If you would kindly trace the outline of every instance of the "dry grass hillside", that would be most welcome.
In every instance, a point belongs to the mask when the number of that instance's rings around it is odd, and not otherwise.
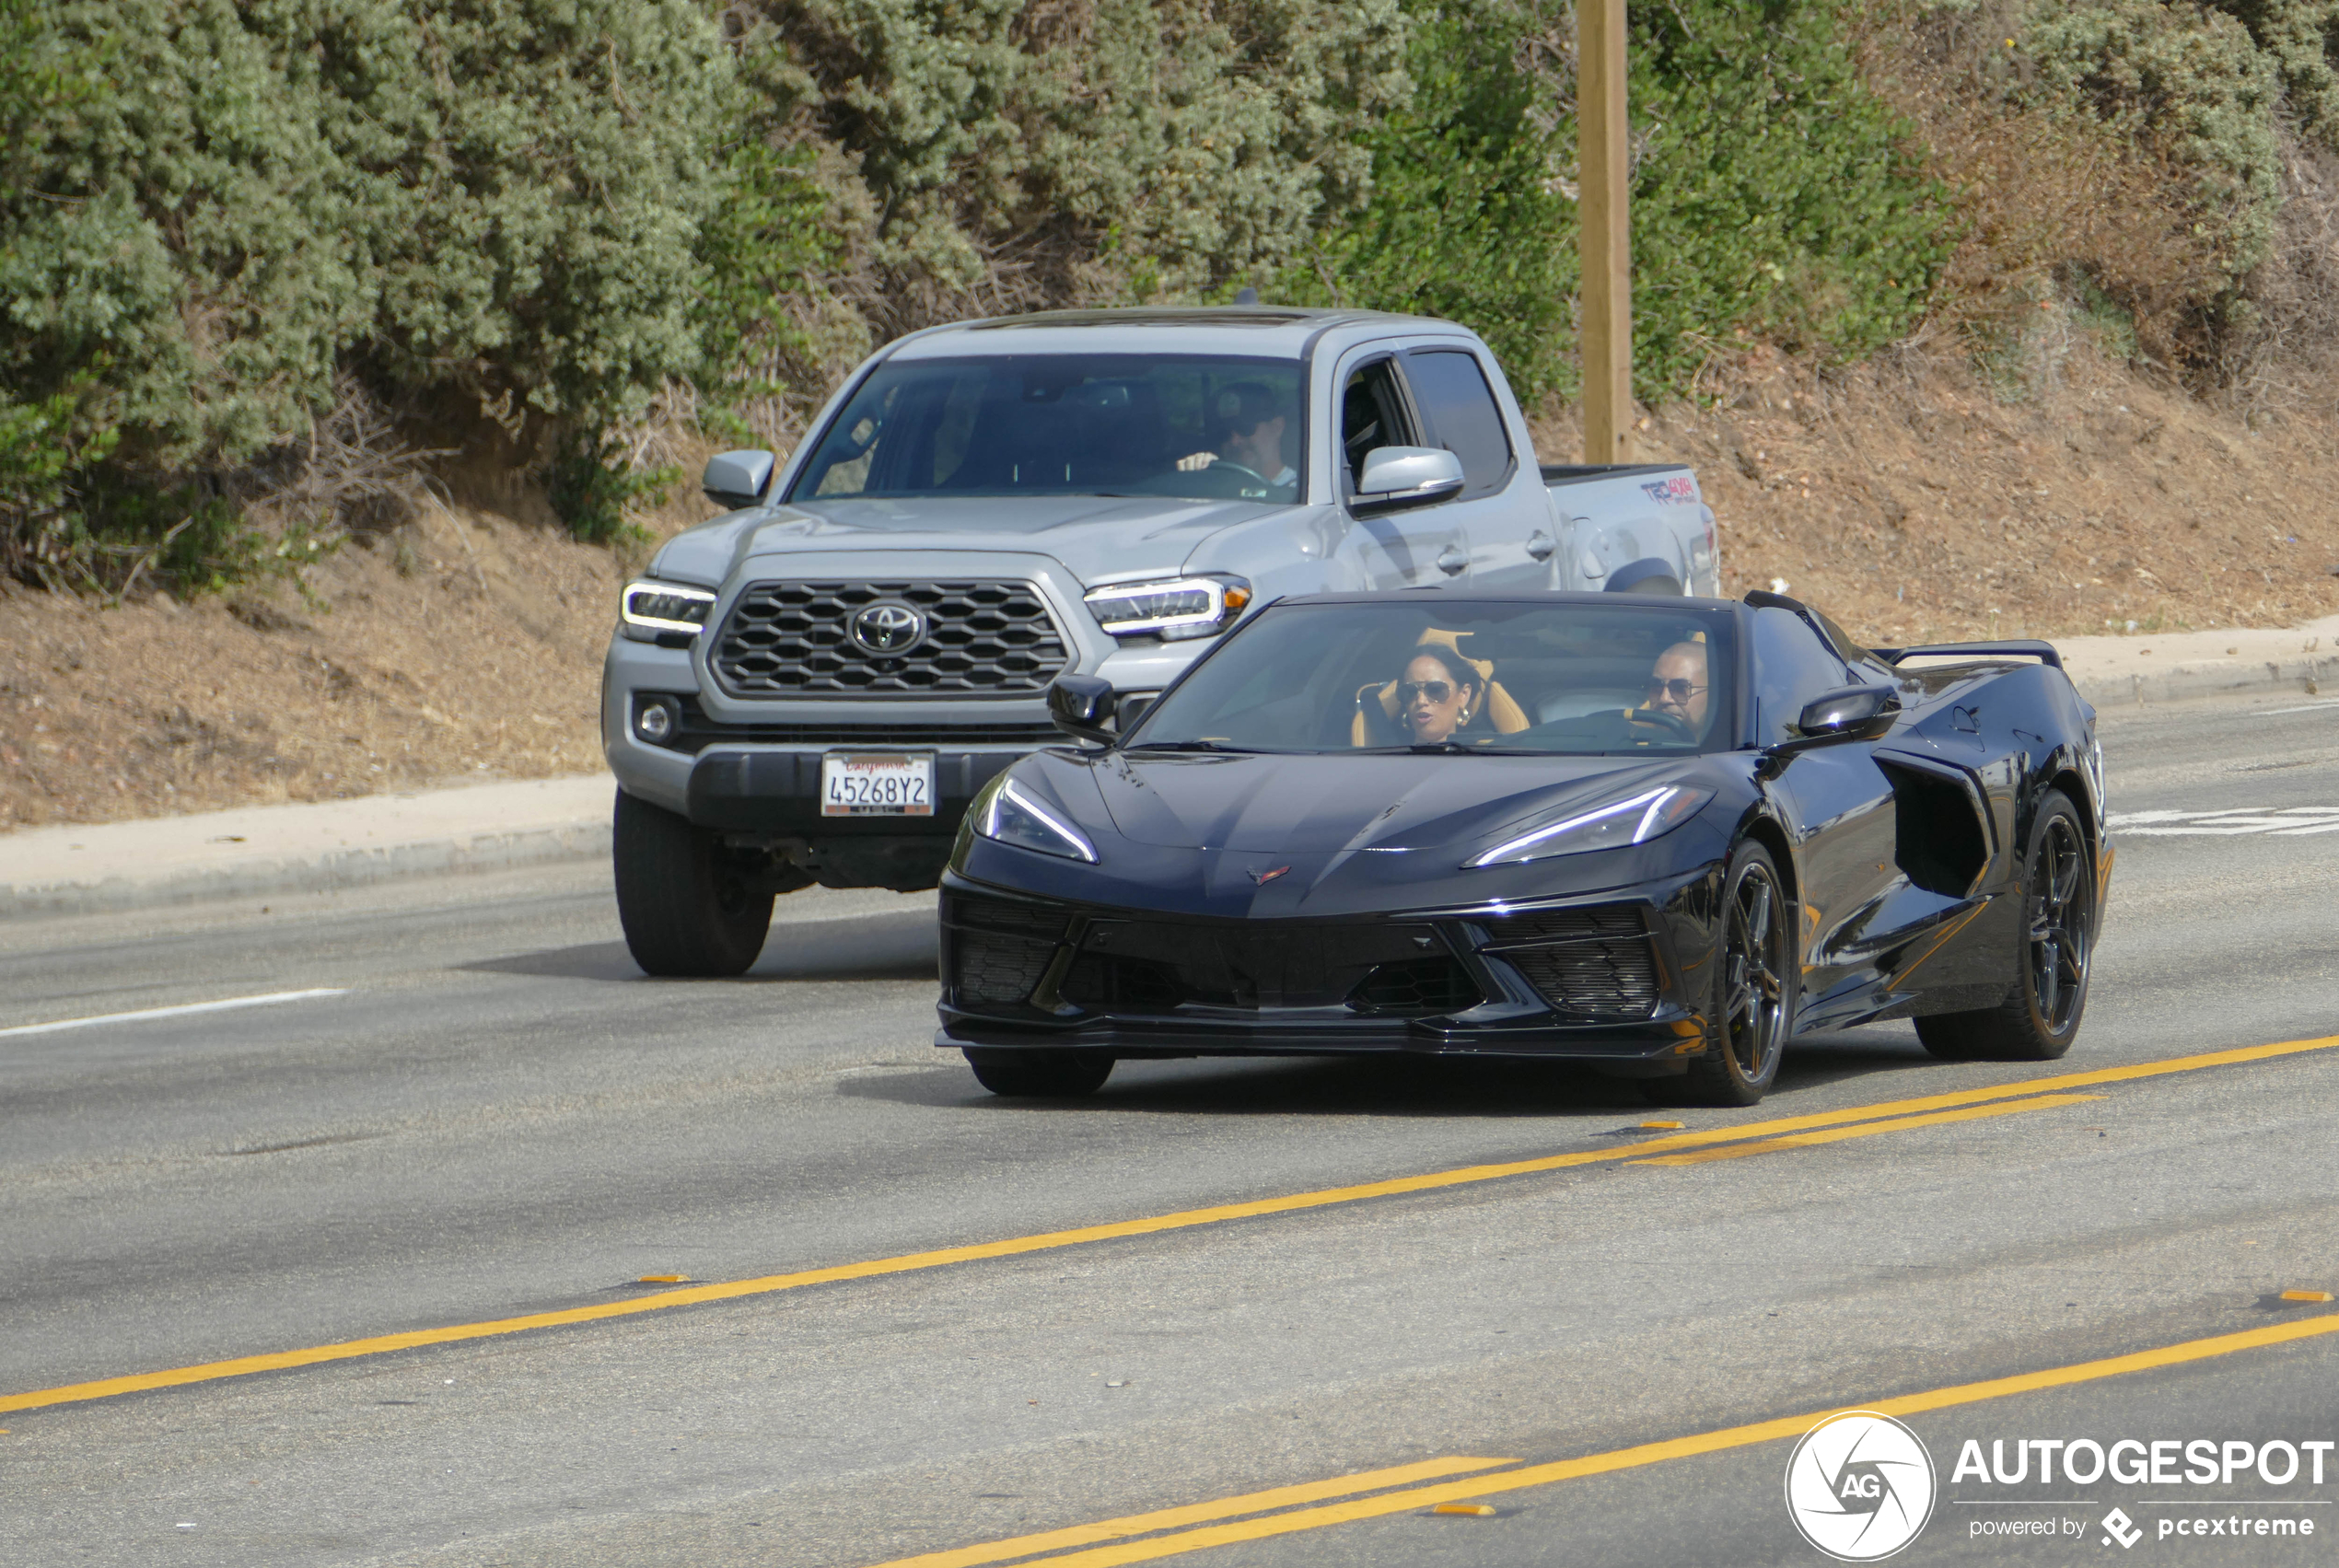
[[[1647,423],[1644,455],[1694,463],[1720,522],[1726,585],[1733,594],[1781,580],[1879,645],[1975,635],[2056,635],[2290,624],[2339,609],[2339,428],[2297,414],[2255,428],[2171,387],[2106,362],[2082,343],[2064,360],[2052,388],[2007,403],[1962,361],[1927,362],[1912,354],[1821,377],[1775,360],[1751,362],[1716,409],[1670,408]],[[1573,433],[1554,428],[1551,446],[1565,447]]]
[[[390,537],[344,545],[287,583],[180,604],[163,595],[113,608],[16,587],[0,593],[0,829],[52,821],[98,821],[277,801],[332,798],[471,778],[543,776],[598,766],[595,702],[599,660],[623,567],[608,551],[575,543],[554,528],[467,506],[433,510]]]
[[[1775,357],[1748,356],[1708,406],[1660,410],[1641,433],[1646,455],[1695,463],[1720,519],[1729,592],[1782,581],[1879,643],[1947,637],[2288,624],[2339,609],[2339,430],[2298,413],[2253,429],[2241,419],[2098,356],[2079,334],[2046,388],[2007,403],[1962,360],[1896,359],[1823,376]],[[483,505],[431,505],[397,532],[346,543],[289,582],[181,605],[160,596],[114,608],[18,589],[0,590],[0,828],[148,816],[275,800],[330,798],[476,778],[544,776],[595,768],[598,668],[626,560]],[[1553,420],[1539,442],[1546,458],[1573,458],[1577,433]],[[647,520],[668,532],[705,510],[691,498]]]

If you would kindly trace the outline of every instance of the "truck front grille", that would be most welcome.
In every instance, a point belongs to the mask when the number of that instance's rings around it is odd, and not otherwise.
[[[1069,661],[1064,636],[1034,587],[1027,582],[996,580],[897,581],[756,582],[743,592],[724,621],[709,662],[727,691],[743,697],[785,697],[829,694],[1028,693],[1042,691]],[[916,617],[913,631],[901,630],[906,617],[885,614],[890,608]],[[884,627],[865,619],[865,612],[894,623]]]

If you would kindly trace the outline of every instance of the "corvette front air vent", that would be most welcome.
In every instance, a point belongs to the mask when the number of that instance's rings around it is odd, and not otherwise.
[[[951,929],[951,993],[961,1003],[1015,1004],[1024,1002],[1039,983],[1053,958],[1068,923],[1066,915],[1057,908],[955,894],[945,900],[942,919]]]
[[[1641,912],[1634,908],[1523,911],[1485,923],[1492,937],[1486,952],[1512,965],[1554,1009],[1597,1023],[1636,1021],[1649,1017],[1658,1000],[1658,969],[1652,945]]]
[[[1482,993],[1460,964],[1450,956],[1380,965],[1374,969],[1349,996],[1348,1005],[1357,1011],[1387,1016],[1426,1016],[1462,1011],[1483,1001]]]

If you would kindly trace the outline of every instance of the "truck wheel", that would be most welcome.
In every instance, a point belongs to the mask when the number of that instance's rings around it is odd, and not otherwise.
[[[2006,1001],[1995,1008],[1920,1016],[1914,1023],[1921,1042],[1935,1056],[1949,1060],[2048,1061],[2063,1057],[2076,1038],[2084,1013],[2096,923],[2094,869],[2076,807],[2059,791],[2044,793],[2031,834],[2022,888],[2024,925],[2013,955],[2015,970]]]
[[[1102,1086],[1114,1066],[1113,1057],[1083,1051],[1041,1049],[968,1048],[963,1052],[980,1085],[995,1095],[1014,1097],[1067,1098],[1090,1095]]]
[[[617,794],[613,827],[613,857],[617,904],[629,951],[643,971],[653,976],[711,977],[740,975],[757,960],[768,934],[774,895],[758,888],[718,835],[621,791]]]

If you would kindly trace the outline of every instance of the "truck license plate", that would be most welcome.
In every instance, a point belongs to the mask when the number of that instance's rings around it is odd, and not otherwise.
[[[831,754],[823,756],[821,772],[821,815],[826,816],[883,815],[934,816],[933,758],[927,755]]]

